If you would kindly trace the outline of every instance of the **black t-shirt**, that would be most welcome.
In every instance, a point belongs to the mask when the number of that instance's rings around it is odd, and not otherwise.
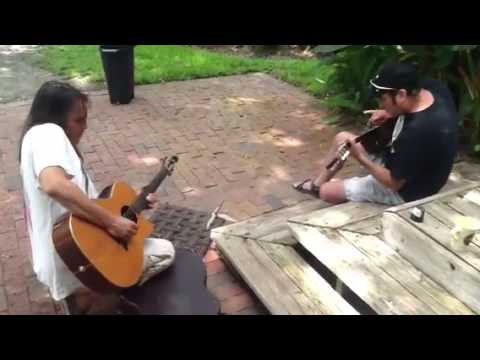
[[[386,166],[391,172],[392,177],[399,180],[404,179],[406,183],[399,192],[404,201],[414,201],[437,193],[446,183],[450,174],[456,154],[457,148],[458,116],[452,96],[448,88],[438,81],[429,79],[422,82],[422,87],[428,90],[433,94],[434,102],[430,107],[420,112],[405,114],[403,130],[393,144],[393,151],[386,155]]]

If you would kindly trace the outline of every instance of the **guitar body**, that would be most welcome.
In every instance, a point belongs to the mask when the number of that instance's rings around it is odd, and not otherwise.
[[[143,272],[144,252],[144,241],[153,231],[154,225],[141,215],[137,215],[138,232],[130,241],[127,248],[115,240],[108,232],[97,226],[70,214],[58,221],[53,230],[53,240],[56,250],[66,265],[72,272],[87,288],[100,293],[114,292],[134,286],[140,279]],[[112,213],[120,216],[137,198],[135,191],[127,184],[123,182],[115,182],[112,186],[106,189],[102,194],[104,198],[93,200],[98,204]]]
[[[358,140],[369,154],[377,154],[383,151],[388,145],[391,142],[393,133],[395,127],[396,121],[392,119],[379,126],[367,131],[361,135],[360,135]]]

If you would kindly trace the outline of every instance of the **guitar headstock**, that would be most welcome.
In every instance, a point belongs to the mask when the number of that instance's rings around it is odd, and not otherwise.
[[[163,166],[167,171],[170,175],[173,172],[175,165],[178,161],[179,160],[178,156],[174,156],[176,155],[170,157],[166,157],[162,159],[163,163]]]

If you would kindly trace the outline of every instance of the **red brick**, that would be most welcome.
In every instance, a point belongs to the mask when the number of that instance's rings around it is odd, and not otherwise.
[[[25,278],[22,269],[22,272],[18,272],[10,274],[6,270],[4,278],[4,286],[6,291],[9,296],[24,292],[27,290]]]
[[[31,315],[31,307],[28,298],[27,292],[25,291],[20,293],[14,294],[8,294],[8,302],[9,306],[8,311],[10,315]]]
[[[15,225],[17,238],[25,238],[27,235],[27,231],[26,227],[25,220],[19,220],[15,222]]]
[[[235,188],[233,189],[228,191],[226,195],[226,196],[230,201],[234,201],[237,204],[247,199],[250,193],[250,190],[245,188]]]
[[[24,275],[27,279],[35,276],[35,274],[31,263],[29,262],[25,264],[24,263],[23,269],[24,271]],[[1,278],[0,276],[0,280],[1,282]]]
[[[236,280],[230,272],[226,271],[218,273],[214,274],[213,274],[207,277],[207,286],[210,290],[216,287],[223,285],[227,283],[231,283],[236,282]]]
[[[30,305],[31,309],[31,313],[35,315],[53,315],[57,314],[55,308],[51,299],[47,299],[47,300],[40,302],[31,302]]]
[[[9,233],[0,234],[0,252],[3,252],[9,250],[13,250],[18,249],[18,244],[15,232],[7,232]]]
[[[10,250],[2,252],[0,256],[0,262],[3,264],[4,268],[3,267],[4,273],[8,271],[13,272],[20,271],[23,265],[28,262],[28,260],[23,252],[18,249],[13,249],[15,250]]]
[[[5,311],[8,309],[7,293],[6,292],[5,288],[2,286],[0,286],[0,312]]]
[[[223,272],[224,271],[226,271],[226,269],[225,265],[221,259],[206,263],[207,276]]]
[[[199,180],[188,167],[185,166],[180,160],[176,167],[174,171],[175,174],[180,176],[185,180],[187,184],[193,187],[196,185],[200,184]]]
[[[244,294],[237,295],[229,298],[221,302],[221,311],[226,314],[232,314],[247,308],[254,305],[254,302],[251,296],[247,293],[242,293]]]
[[[209,249],[203,259],[203,262],[206,263],[207,263],[220,259],[218,252],[212,249]]]
[[[251,217],[250,215],[246,213],[235,205],[234,205],[227,208],[228,207],[225,207],[223,212],[227,214],[238,222],[242,221]]]
[[[0,235],[5,233],[10,232],[13,230],[15,230],[15,221],[12,220],[14,219],[7,218],[2,216],[1,218],[0,216]]]
[[[170,195],[161,198],[162,203],[175,203],[180,202],[186,199],[185,195],[189,195],[193,192],[189,192],[184,194],[183,193]]]
[[[24,219],[25,214],[24,213],[24,209],[23,204],[19,203],[14,206],[13,215],[13,217],[15,221]]]
[[[40,302],[49,301],[49,297],[50,299],[48,288],[42,284],[34,277],[31,278],[27,280],[27,287],[30,301],[40,303]]]
[[[134,150],[134,149],[125,136],[122,140],[116,139],[115,142],[120,149],[125,152],[128,152]]]
[[[247,294],[246,290],[241,286],[237,283],[228,283],[217,287],[210,290],[219,301],[223,301],[229,298],[242,294]]]
[[[53,301],[53,304],[55,312],[58,315],[66,315],[64,308],[60,303]]]
[[[231,315],[267,315],[268,313],[261,311],[256,307],[249,307],[242,310],[236,312]]]
[[[105,165],[116,165],[116,163],[113,157],[107,152],[103,153],[99,153],[100,158],[102,163]]]
[[[259,214],[263,214],[268,213],[274,210],[270,205],[266,204],[264,205],[262,205],[258,206],[258,208]]]
[[[101,160],[98,154],[94,152],[92,152],[84,154],[85,160],[87,162],[91,164],[91,163],[95,163],[100,161]]]

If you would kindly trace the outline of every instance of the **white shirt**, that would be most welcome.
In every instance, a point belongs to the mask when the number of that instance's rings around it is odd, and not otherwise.
[[[61,127],[52,123],[33,126],[24,136],[21,151],[21,163],[20,168],[23,184],[25,205],[27,216],[26,220],[32,248],[33,267],[38,279],[48,287],[53,298],[58,301],[66,297],[83,285],[68,269],[55,250],[52,237],[53,225],[58,217],[67,212],[65,208],[40,189],[39,176],[43,169],[54,166],[62,167],[68,175],[72,176],[71,181],[86,193],[86,183],[88,175],[82,169],[81,160]],[[88,185],[88,196],[96,199],[97,193],[92,182],[89,178]]]

